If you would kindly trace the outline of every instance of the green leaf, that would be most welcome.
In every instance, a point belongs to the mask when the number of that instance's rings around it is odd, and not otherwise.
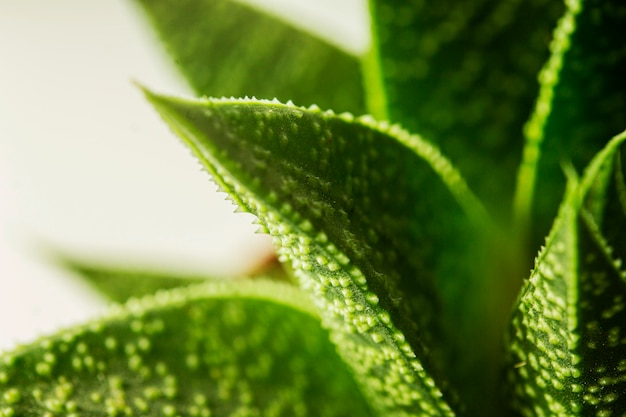
[[[506,217],[514,189],[514,182],[523,144],[522,127],[531,111],[537,92],[536,75],[547,57],[550,33],[563,8],[559,2],[545,0],[531,1],[495,1],[483,0],[449,1],[398,0],[392,1],[370,0],[373,22],[374,44],[365,68],[370,88],[370,100],[386,101],[387,114],[390,120],[437,143],[441,149],[457,166],[472,188],[499,216]],[[374,103],[370,107],[382,105]]]
[[[140,297],[153,294],[159,290],[165,290],[197,284],[203,281],[211,281],[220,280],[220,278],[203,276],[185,276],[179,274],[151,271],[144,269],[135,269],[116,267],[109,265],[105,266],[66,258],[61,261],[63,267],[78,275],[111,301],[122,303],[133,297]]]
[[[118,266],[107,264],[82,260],[57,253],[53,255],[54,261],[62,267],[79,276],[112,302],[122,303],[133,297],[139,297],[152,294],[158,291],[197,284],[204,281],[236,280],[231,277],[221,276],[195,275],[160,271],[156,269]],[[289,282],[291,278],[276,258],[272,257],[256,267],[245,279],[260,279]]]
[[[603,198],[595,198],[600,202],[587,201],[591,215],[592,213],[595,222],[601,230],[603,235],[606,239],[608,244],[613,250],[613,256],[617,259],[626,260],[626,235],[623,233],[626,228],[626,185],[624,173],[625,162],[624,150],[620,148],[616,153],[615,159],[612,164],[606,164],[606,171],[603,185],[602,190],[605,191]]]
[[[330,328],[340,353],[353,369],[374,406],[385,416],[428,411],[435,415],[451,415],[450,408],[441,397],[446,383],[439,377],[443,357],[450,348],[443,340],[440,320],[450,320],[440,309],[438,295],[444,287],[447,294],[474,294],[480,283],[470,267],[467,242],[481,239],[475,232],[488,233],[484,211],[456,171],[429,143],[398,128],[377,124],[370,119],[341,115],[272,102],[249,100],[183,100],[145,93],[164,119],[192,150],[224,189],[245,209],[255,214],[273,237],[284,260],[290,261],[301,285],[311,293],[322,314],[322,322]],[[456,310],[449,315],[463,321],[462,312]]]
[[[326,108],[357,113],[364,111],[361,75],[358,59],[328,44],[277,19],[235,1],[225,0],[136,0],[141,4],[171,57],[198,95],[221,96],[253,96],[270,99],[290,100],[307,105],[315,103]]]
[[[596,1],[567,0],[567,9],[555,30],[550,48],[553,54],[539,73],[540,89],[533,114],[524,129],[526,140],[523,163],[520,168],[515,206],[521,227],[525,229],[532,219],[536,224],[532,238],[535,242],[543,238],[555,215],[565,187],[565,179],[560,168],[563,162],[572,164],[577,170],[582,170],[597,152],[605,146],[607,139],[621,132],[626,126],[626,48],[623,32],[626,5],[620,0]]]
[[[599,208],[607,207],[604,191],[608,192],[606,172],[611,171],[618,148],[626,139],[626,131],[612,140],[602,152],[593,160],[580,183],[571,175],[568,191],[545,247],[538,257],[534,271],[524,287],[512,320],[508,375],[512,386],[513,406],[524,416],[549,415],[570,416],[613,415],[626,409],[626,345],[624,337],[626,333],[626,273],[598,229]],[[625,216],[623,211],[614,217],[604,217],[604,222],[611,227],[624,226]]]
[[[157,416],[336,416],[372,416],[345,366],[336,354],[327,334],[303,294],[291,286],[267,282],[249,281],[235,284],[211,283],[165,292],[118,307],[108,316],[84,326],[65,331],[0,357],[0,416]]]

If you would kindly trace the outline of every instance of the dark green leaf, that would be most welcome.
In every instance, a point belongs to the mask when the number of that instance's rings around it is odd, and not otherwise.
[[[131,301],[123,307],[118,307],[107,317],[85,326],[65,331],[0,357],[0,415],[4,417],[65,416],[359,416],[372,416],[345,366],[336,354],[327,334],[302,293],[290,286],[256,281],[242,283],[211,283],[160,293],[153,297]]]
[[[623,412],[626,407],[626,315],[626,274],[597,227],[599,208],[607,207],[602,190],[607,191],[607,171],[612,171],[613,163],[618,147],[626,140],[625,131],[610,143],[592,162],[580,184],[572,177],[567,194],[546,245],[538,257],[534,271],[524,287],[513,317],[508,376],[513,388],[513,406],[524,416],[550,415],[567,416],[608,416]],[[624,211],[602,220],[610,227],[625,225]]]
[[[200,95],[234,97],[253,96],[270,99],[291,100],[304,105],[316,104],[339,111],[362,113],[364,109],[359,60],[312,36],[238,2],[229,0],[137,0],[143,7],[169,53],[195,91]]]
[[[532,213],[535,224],[533,240],[537,241],[543,238],[555,215],[566,183],[561,168],[562,162],[571,163],[578,170],[583,169],[597,152],[603,148],[609,138],[626,129],[626,38],[624,31],[626,20],[626,3],[619,0],[602,1],[598,0],[581,1],[567,0],[567,10],[555,30],[551,46],[552,55],[539,74],[540,90],[534,113],[524,129],[527,142],[519,179],[516,209],[522,218]]]
[[[466,0],[462,1],[386,0],[370,0],[374,23],[374,56],[367,61],[370,68],[378,66],[382,82],[380,97],[387,102],[389,119],[437,143],[441,149],[457,166],[472,188],[501,215],[508,209],[523,144],[522,126],[530,113],[537,90],[536,75],[547,57],[550,34],[563,7],[559,2],[543,0],[527,1]],[[369,70],[375,73],[368,78],[376,80],[376,71]]]
[[[595,204],[588,201],[589,211],[593,214],[594,220],[601,230],[613,252],[613,257],[626,261],[626,221],[626,203],[625,160],[625,152],[621,147],[611,164],[606,164],[607,177],[606,177],[602,188],[605,192],[601,199],[596,198],[599,202]]]
[[[480,242],[475,230],[488,234],[484,211],[452,166],[428,143],[399,129],[378,124],[371,120],[270,102],[247,100],[180,100],[147,93],[149,100],[237,203],[256,215],[275,239],[282,257],[291,262],[302,286],[312,293],[343,357],[351,365],[374,406],[384,415],[432,410],[433,415],[448,415],[452,412],[440,397],[443,381],[438,377],[444,348],[438,319],[453,320],[440,314],[437,286],[445,287],[446,293],[475,294],[480,284],[472,274],[469,242]],[[465,320],[459,310],[454,319]]]

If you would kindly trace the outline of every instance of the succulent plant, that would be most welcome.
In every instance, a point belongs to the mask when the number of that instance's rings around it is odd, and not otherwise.
[[[619,416],[626,410],[626,274],[620,260],[626,255],[626,187],[621,146],[626,138],[626,6],[616,1],[507,1],[424,2],[370,0],[372,48],[358,57],[246,5],[226,0],[139,0],[156,33],[190,85],[203,99],[167,96],[140,86],[149,102],[220,186],[241,209],[255,215],[262,230],[273,237],[281,267],[246,279],[214,280],[171,289],[182,281],[70,261],[68,266],[96,283],[119,304],[107,316],[7,352],[0,357],[0,416],[457,416]]]

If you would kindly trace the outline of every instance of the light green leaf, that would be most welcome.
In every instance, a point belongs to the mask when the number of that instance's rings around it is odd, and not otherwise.
[[[203,281],[240,280],[230,277],[223,276],[195,275],[169,272],[156,269],[117,266],[100,262],[92,262],[54,253],[54,261],[64,268],[82,278],[104,296],[113,302],[122,303],[133,297],[139,297],[155,293],[159,290],[163,290],[197,284]],[[261,279],[288,282],[292,279],[274,256],[259,266],[243,279]]]
[[[580,183],[572,176],[567,194],[546,245],[538,257],[534,271],[524,287],[512,320],[508,375],[513,391],[513,406],[524,416],[550,415],[559,416],[614,415],[626,409],[626,346],[624,336],[626,332],[626,273],[603,237],[597,224],[599,207],[606,206],[606,200],[600,191],[607,190],[607,171],[611,170],[618,147],[626,140],[626,131],[612,141],[591,163]],[[610,227],[624,225],[624,211],[617,216],[603,218]]]
[[[543,238],[555,215],[565,187],[565,180],[561,168],[562,163],[570,163],[578,170],[582,170],[599,150],[606,145],[607,139],[621,132],[626,126],[626,47],[623,34],[626,4],[619,0],[602,1],[598,0],[566,0],[567,9],[556,27],[550,47],[552,55],[539,73],[540,88],[534,111],[524,130],[526,141],[523,161],[519,172],[515,208],[520,228],[524,229],[533,222],[532,241],[536,242]]]
[[[116,267],[110,265],[104,266],[68,258],[64,258],[61,262],[62,267],[79,276],[110,300],[118,303],[122,303],[133,297],[140,297],[153,294],[159,290],[165,290],[197,284],[203,281],[210,281],[221,280],[217,277],[197,276],[184,276],[180,274],[169,273],[139,269]]]
[[[84,326],[65,331],[0,356],[0,416],[164,416],[367,416],[371,414],[345,366],[336,354],[327,334],[303,294],[291,286],[259,281],[234,284],[212,283],[164,292],[116,308],[106,317]]]
[[[309,34],[296,29],[276,18],[264,14],[236,1],[226,0],[137,0],[145,11],[172,59],[198,95],[221,96],[253,96],[270,99],[291,100],[304,105],[316,104],[339,111],[350,111],[358,114],[364,111],[361,75],[358,59]]]
[[[523,144],[522,127],[531,111],[537,88],[536,75],[549,53],[548,46],[550,34],[564,6],[554,1],[500,1],[482,0],[448,1],[398,0],[389,1],[369,0],[373,20],[374,44],[364,70],[371,87],[369,92],[370,112],[383,105],[390,120],[437,143],[443,153],[453,161],[478,195],[500,216],[506,217],[514,189],[514,182]]]
[[[441,396],[446,383],[438,376],[449,348],[441,334],[442,320],[463,319],[461,311],[442,313],[437,293],[447,285],[446,292],[475,293],[478,279],[463,260],[469,260],[467,241],[481,241],[476,232],[487,233],[484,211],[453,167],[432,145],[399,129],[378,124],[371,120],[270,102],[250,100],[186,100],[169,98],[146,92],[148,98],[166,121],[191,149],[225,190],[245,209],[255,214],[273,237],[284,260],[290,261],[301,285],[312,294],[341,354],[353,369],[373,404],[385,416],[429,411],[433,415],[450,415],[452,411]]]

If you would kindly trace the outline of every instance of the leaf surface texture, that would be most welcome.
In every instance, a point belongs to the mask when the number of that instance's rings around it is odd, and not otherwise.
[[[389,119],[437,143],[443,153],[452,160],[476,192],[498,216],[507,215],[502,211],[509,206],[523,144],[522,127],[531,111],[538,90],[536,75],[549,53],[548,43],[552,29],[563,8],[561,3],[541,0],[535,2],[478,0],[428,2],[421,0],[369,0],[373,23],[374,48],[368,64],[378,66],[378,75],[382,82],[381,100],[385,101]],[[485,174],[485,167],[489,167],[490,174]]]
[[[552,54],[538,75],[540,87],[533,114],[524,128],[526,143],[518,183],[518,193],[516,205],[529,205],[519,212],[529,211],[535,223],[533,241],[538,242],[546,234],[556,213],[565,188],[565,177],[562,172],[562,163],[571,164],[580,172],[606,144],[608,139],[621,132],[626,125],[626,59],[626,44],[623,30],[626,5],[620,1],[571,1],[565,1],[567,9],[555,29],[550,47]]]
[[[50,415],[129,416],[333,416],[372,415],[343,363],[337,355],[311,306],[299,291],[290,286],[257,281],[237,284],[212,283],[164,292],[117,307],[109,316],[84,326],[64,331],[50,338],[45,338],[0,357],[0,415],[25,417]]]
[[[626,138],[625,132],[612,140],[592,162],[579,183],[575,178],[570,179],[569,189],[546,245],[538,257],[534,271],[524,287],[513,317],[508,372],[513,391],[513,405],[524,416],[547,415],[570,416],[609,415],[626,407],[626,315],[626,274],[619,259],[624,259],[623,247],[615,245],[618,250],[612,249],[606,239],[602,236],[598,220],[605,210],[613,210],[609,203],[618,189],[609,177],[623,178],[623,172],[615,160],[619,157],[619,147]],[[611,228],[624,225],[625,212],[603,219]]]
[[[168,98],[147,92],[147,96],[165,120],[192,150],[236,202],[259,217],[260,222],[274,238],[283,259],[290,262],[302,286],[312,294],[341,354],[354,370],[376,407],[385,415],[427,411],[433,415],[448,415],[452,412],[441,398],[447,382],[439,378],[447,348],[441,329],[441,301],[435,293],[449,275],[459,277],[458,286],[469,286],[471,271],[454,269],[461,264],[451,260],[468,253],[466,236],[484,224],[484,211],[453,167],[432,145],[397,128],[360,118],[278,103],[253,100],[188,100]]]

